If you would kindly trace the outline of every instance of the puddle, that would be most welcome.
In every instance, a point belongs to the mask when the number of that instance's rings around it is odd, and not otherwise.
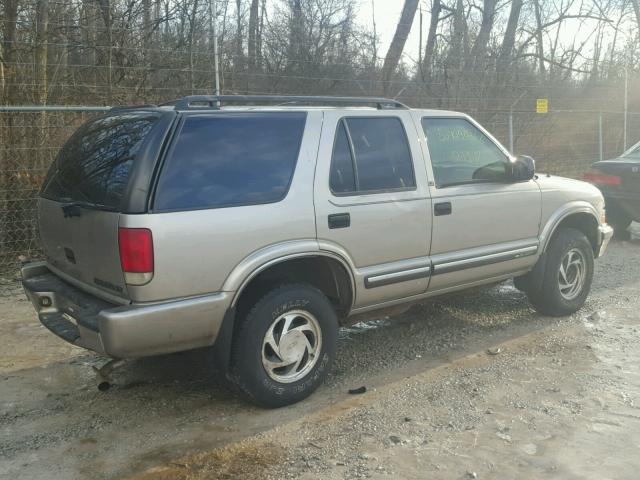
[[[391,320],[389,316],[379,319],[370,320],[357,323],[348,327],[344,327],[340,329],[339,336],[340,340],[349,339],[355,335],[363,334],[372,330],[389,326],[391,324]]]

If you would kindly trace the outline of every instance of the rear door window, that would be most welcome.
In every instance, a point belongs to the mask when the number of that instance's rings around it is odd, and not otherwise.
[[[396,117],[353,117],[340,120],[337,130],[330,175],[330,186],[333,193],[338,195],[374,193],[388,191],[414,189],[416,185],[411,154],[407,136],[400,119]]]
[[[119,208],[127,186],[132,165],[147,135],[163,114],[156,112],[141,112],[137,111],[105,116],[89,121],[77,130],[62,148],[50,169],[42,189],[41,196],[52,200],[64,202],[77,202],[115,210]]]
[[[307,116],[304,112],[268,113],[230,113],[210,115],[191,115],[186,117],[177,139],[170,152],[160,175],[155,198],[154,210],[184,210],[225,207],[278,202],[286,196],[296,166]]]

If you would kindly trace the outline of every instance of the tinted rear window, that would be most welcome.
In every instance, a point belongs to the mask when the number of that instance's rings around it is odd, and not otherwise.
[[[188,116],[163,168],[158,184],[154,209],[159,210],[181,210],[224,207],[278,202],[286,196],[296,164],[305,124],[306,113],[244,113]]]
[[[78,201],[114,209],[119,207],[128,182],[130,172],[135,158],[146,136],[160,117],[161,113],[147,112],[131,112],[97,118],[88,122],[78,129],[61,150],[51,168],[43,185],[42,196],[54,200],[67,202]]]

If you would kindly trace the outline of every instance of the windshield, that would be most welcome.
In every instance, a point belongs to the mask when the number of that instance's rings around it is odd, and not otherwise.
[[[59,153],[50,170],[44,183],[41,195],[49,199],[64,202],[77,202],[85,205],[118,210],[127,185],[133,162],[146,136],[160,117],[160,113],[139,111],[122,113],[98,118],[85,123],[67,142]]]
[[[639,142],[626,152],[622,155],[625,157],[629,157],[640,158],[640,142]]]

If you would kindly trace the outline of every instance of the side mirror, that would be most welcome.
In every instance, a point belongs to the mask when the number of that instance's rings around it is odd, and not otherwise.
[[[512,163],[512,169],[511,176],[514,181],[526,181],[530,180],[534,177],[535,173],[535,160],[529,156],[519,155]]]

